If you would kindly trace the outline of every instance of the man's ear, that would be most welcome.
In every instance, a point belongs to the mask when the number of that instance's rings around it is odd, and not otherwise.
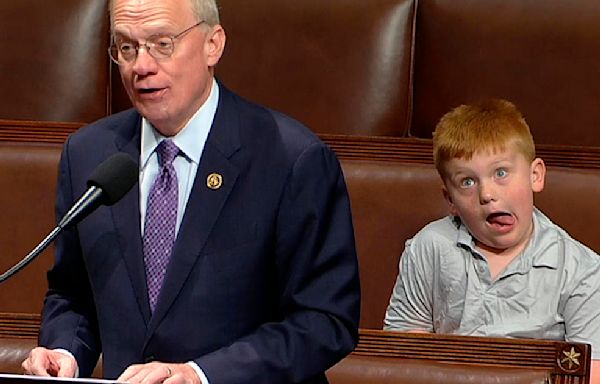
[[[226,35],[224,30],[221,25],[218,24],[210,28],[205,42],[205,46],[207,58],[207,63],[209,67],[214,67],[219,61],[224,51],[226,40]]]
[[[545,181],[546,169],[545,164],[542,159],[536,157],[531,164],[531,176],[532,192],[540,192],[544,189]]]
[[[449,207],[450,214],[454,216],[458,216],[458,212],[455,205],[454,204],[452,198],[449,193],[445,185],[443,183],[442,188],[442,190],[443,196],[447,203],[448,203]]]

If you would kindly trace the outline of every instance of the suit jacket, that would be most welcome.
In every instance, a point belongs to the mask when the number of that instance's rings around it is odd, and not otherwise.
[[[360,291],[349,200],[340,165],[332,151],[301,124],[281,114],[247,102],[221,85],[219,105],[202,156],[155,312],[151,314],[147,296],[140,229],[139,190],[137,185],[120,201],[110,207],[102,207],[57,239],[55,264],[48,274],[49,289],[45,300],[39,341],[42,346],[71,350],[79,363],[81,377],[90,375],[101,352],[105,377],[116,378],[129,364],[153,361],[176,362],[196,361],[212,384],[243,383],[326,383],[324,371],[352,350],[357,342]],[[59,219],[85,190],[87,178],[98,164],[116,152],[126,152],[139,162],[141,116],[132,109],[95,122],[68,137],[61,157],[56,209]],[[221,174],[223,181],[220,189],[207,188],[207,177],[212,173]]]

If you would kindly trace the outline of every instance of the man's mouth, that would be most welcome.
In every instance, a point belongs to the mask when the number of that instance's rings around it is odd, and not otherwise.
[[[141,94],[150,94],[161,91],[163,89],[161,88],[139,88],[138,91]]]
[[[151,101],[155,102],[162,101],[165,94],[165,88],[138,88],[137,91],[138,99],[141,100],[150,102]]]

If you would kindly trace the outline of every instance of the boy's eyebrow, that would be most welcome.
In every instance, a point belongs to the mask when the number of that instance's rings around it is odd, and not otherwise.
[[[446,178],[450,180],[451,181],[456,181],[465,177],[471,177],[472,172],[470,172],[463,170],[459,170],[454,172],[446,171]]]
[[[513,159],[509,157],[503,157],[505,158],[494,160],[496,161],[491,162],[492,166],[493,165],[504,163],[510,163],[510,164],[514,163],[514,159]]]

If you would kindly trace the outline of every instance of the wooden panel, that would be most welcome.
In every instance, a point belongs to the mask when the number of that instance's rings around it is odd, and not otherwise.
[[[373,358],[397,359],[397,364],[402,364],[403,359],[430,361],[460,364],[470,366],[520,368],[539,370],[546,370],[552,373],[555,383],[588,384],[589,380],[591,361],[591,346],[587,344],[531,339],[490,338],[452,335],[422,334],[360,329],[359,343],[352,355]],[[0,313],[0,338],[36,338],[40,319],[38,315]]]
[[[537,369],[549,369],[555,377],[555,383],[588,383],[589,379],[591,363],[591,346],[587,344],[531,339],[490,338],[452,335],[426,334],[408,333],[361,329],[359,343],[353,354],[360,356],[370,356],[391,357],[401,359],[421,359],[449,363],[455,363],[484,366],[519,367]]]

